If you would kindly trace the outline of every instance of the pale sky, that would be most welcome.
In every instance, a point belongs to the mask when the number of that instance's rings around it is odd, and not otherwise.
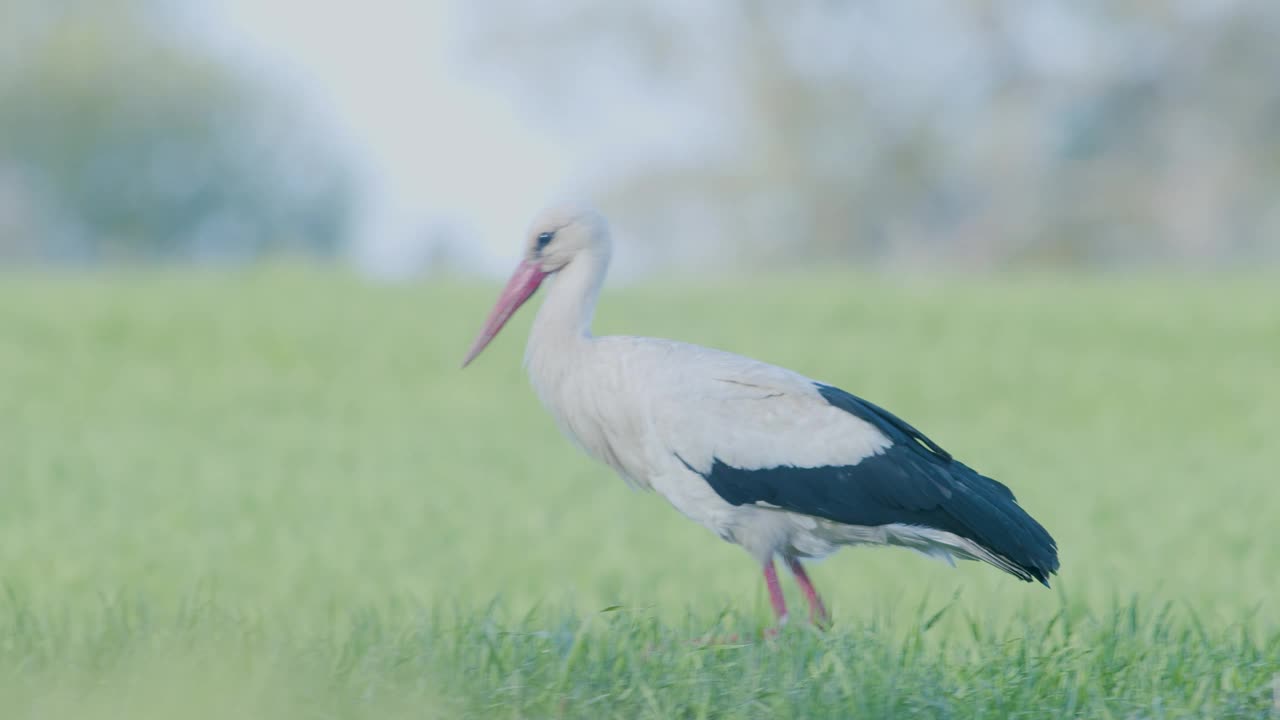
[[[316,3],[305,0],[227,0],[203,3],[201,14],[216,43],[253,73],[263,73],[285,89],[301,93],[338,129],[359,169],[368,204],[354,239],[357,264],[388,276],[421,269],[427,233],[434,227],[453,228],[462,239],[465,264],[497,275],[511,267],[528,220],[544,204],[564,195],[592,200],[586,185],[666,153],[685,158],[695,151],[715,162],[716,152],[743,152],[734,145],[734,84],[714,75],[727,70],[712,59],[684,73],[684,88],[668,81],[658,93],[624,81],[604,56],[583,59],[576,78],[549,80],[590,84],[594,98],[590,108],[564,108],[556,134],[545,116],[536,124],[515,88],[502,86],[467,63],[457,46],[461,31],[455,11],[465,0],[376,0],[370,3]],[[980,108],[987,100],[983,56],[964,15],[932,0],[881,3],[855,20],[865,26],[858,43],[815,42],[815,63],[842,65],[885,79],[871,99],[884,108],[946,107],[957,132],[965,132],[965,108]],[[1030,1],[1008,17],[1026,44],[1025,57],[1047,76],[1086,78],[1095,64],[1123,62],[1102,51],[1128,45],[1100,42],[1061,2]],[[691,23],[708,31],[698,39],[709,48],[715,44],[714,17]],[[665,0],[667,11],[698,14],[699,5]],[[628,243],[619,242],[620,271],[629,273]],[[843,34],[849,29],[839,25],[824,32]]]
[[[284,86],[304,93],[315,106],[329,113],[360,166],[372,203],[357,239],[357,261],[369,269],[393,274],[413,264],[417,236],[428,222],[447,223],[476,238],[474,262],[492,272],[507,269],[531,215],[542,205],[558,196],[576,193],[569,181],[585,164],[548,133],[531,128],[511,101],[493,88],[482,87],[460,70],[454,58],[451,4],[448,0],[382,0],[370,4],[310,2],[306,0],[225,0],[209,7],[213,27],[223,29],[218,41],[255,71],[279,76]]]

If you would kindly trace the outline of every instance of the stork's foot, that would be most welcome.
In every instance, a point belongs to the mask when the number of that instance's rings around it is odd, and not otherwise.
[[[830,629],[832,622],[831,617],[817,591],[799,560],[795,558],[787,558],[787,564],[806,598],[809,605],[811,623],[817,628],[824,631]]]
[[[811,624],[817,629],[824,632],[830,630],[833,624],[833,621],[829,613],[822,604],[819,598],[815,607],[811,604],[809,618]]]
[[[763,570],[767,588],[769,593],[771,605],[777,620],[776,627],[780,629],[786,623],[788,612],[774,563],[771,557],[764,566]]]

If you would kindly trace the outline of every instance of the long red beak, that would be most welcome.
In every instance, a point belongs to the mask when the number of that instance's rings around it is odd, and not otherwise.
[[[509,319],[536,291],[546,276],[537,262],[525,260],[517,268],[505,287],[479,335],[473,343],[462,364],[464,368],[479,355],[498,333]]]

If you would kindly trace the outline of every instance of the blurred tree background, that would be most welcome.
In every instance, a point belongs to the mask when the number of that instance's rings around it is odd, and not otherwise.
[[[465,147],[516,147],[489,143],[495,124],[446,114],[460,105],[456,91],[431,84],[427,67],[500,99],[485,109],[577,153],[567,170],[613,216],[638,267],[866,263],[960,266],[1233,266],[1280,261],[1280,3],[1268,0],[899,0],[695,3],[665,0],[642,3],[384,0],[363,17],[445,18],[443,33],[418,27],[397,47],[389,36],[333,21],[332,62],[309,79],[321,85],[350,70],[358,86],[385,90],[331,103],[330,116],[382,99],[405,130],[380,155],[432,174],[437,189],[466,174],[512,173],[501,158],[447,159],[414,138],[469,133]],[[0,262],[245,261],[284,251],[329,256],[381,242],[404,267],[461,258],[478,265],[479,235],[467,218],[515,205],[512,196],[483,198],[463,211],[419,189],[384,204],[418,214],[407,222],[369,216],[396,181],[352,171],[365,158],[336,142],[323,113],[307,105],[267,64],[235,63],[213,51],[190,8],[218,6],[199,0],[0,0]],[[302,33],[321,18],[300,2],[261,0],[278,8],[286,32]],[[379,75],[358,60],[387,57]],[[387,136],[367,125],[364,140]],[[408,7],[441,9],[420,16]]]
[[[144,261],[240,261],[282,251],[330,255],[347,241],[353,186],[340,158],[326,147],[325,137],[298,107],[202,48],[192,33],[184,32],[180,5],[149,0],[0,0],[0,262],[78,264]]]
[[[609,122],[619,86],[640,88],[654,105],[676,105],[698,120],[660,151],[626,163],[627,171],[600,181],[630,228],[660,244],[656,255],[708,260],[687,228],[738,247],[735,255],[751,263],[902,262],[981,266],[1030,265],[1241,264],[1280,257],[1280,3],[1231,1],[899,0],[711,3],[694,7],[671,0],[640,4],[608,4],[579,0],[551,4],[498,0],[468,7],[469,51],[484,61],[487,75],[507,84],[550,126],[588,132],[592,122]]]

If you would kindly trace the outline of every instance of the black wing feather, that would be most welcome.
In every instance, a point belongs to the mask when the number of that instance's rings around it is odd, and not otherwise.
[[[791,511],[852,525],[869,526],[904,524],[935,528],[972,540],[1009,563],[1008,571],[1025,580],[1036,579],[1048,586],[1048,577],[1059,568],[1056,543],[1046,530],[1017,504],[1013,494],[1005,485],[979,474],[957,460],[918,430],[882,408],[836,388],[818,384],[818,390],[829,403],[872,424],[894,442],[884,451],[853,465],[803,468],[787,465],[758,469],[735,468],[714,457],[711,469],[702,475],[722,499],[734,505],[766,503]]]
[[[914,427],[880,406],[835,387],[816,382],[816,388],[828,403],[860,418],[872,424],[897,443],[907,444],[912,440],[921,443],[941,459],[951,461],[953,456]]]

